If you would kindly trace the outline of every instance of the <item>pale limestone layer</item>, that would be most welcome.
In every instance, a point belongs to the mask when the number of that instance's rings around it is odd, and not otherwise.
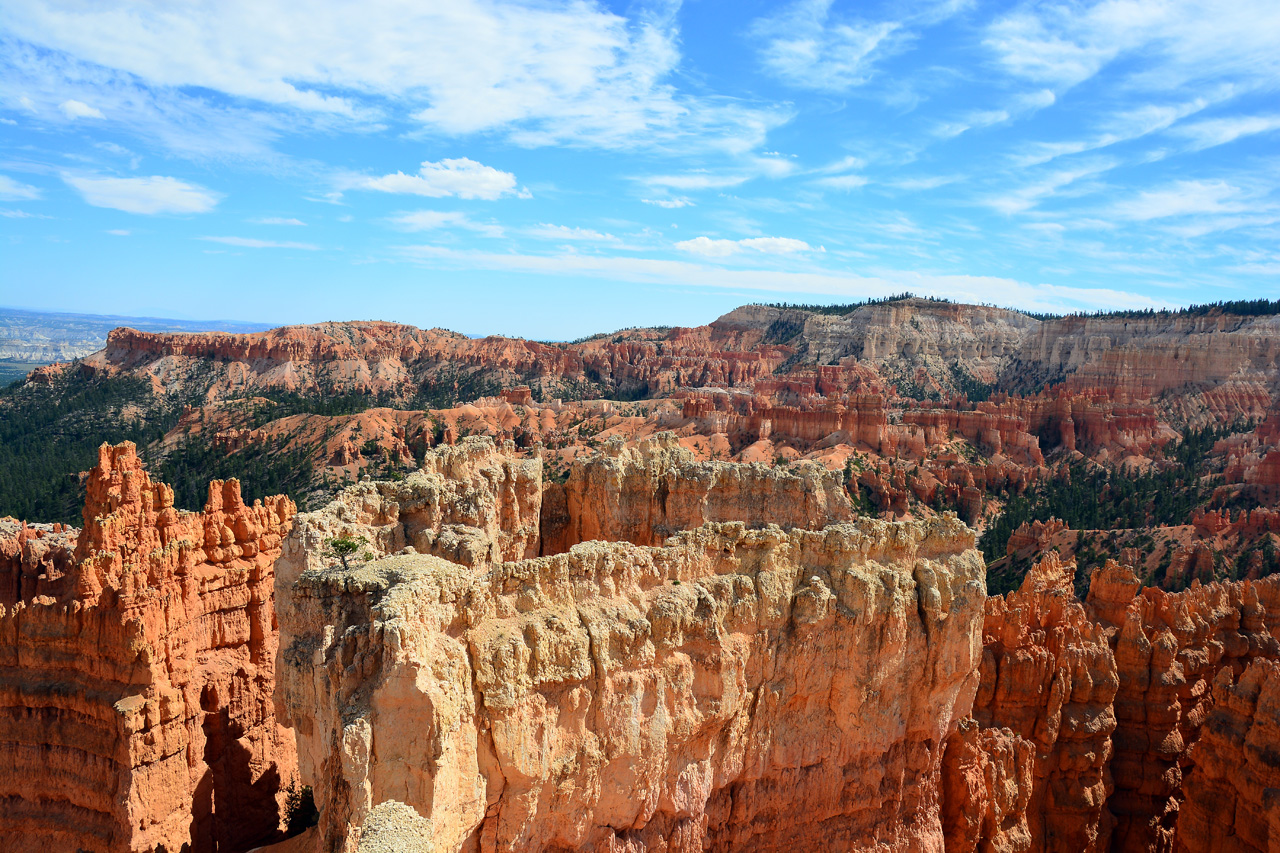
[[[308,568],[292,584],[291,606],[280,610],[282,641],[279,710],[298,733],[301,774],[314,785],[322,814],[322,849],[354,851],[369,816],[391,799],[411,806],[424,820],[434,850],[760,850],[833,849],[942,850],[940,771],[947,735],[970,708],[977,681],[984,593],[982,562],[970,530],[952,517],[923,523],[864,521],[815,531],[747,530],[743,524],[712,524],[673,536],[663,548],[590,541],[560,555],[500,565],[483,574],[424,554],[391,557],[347,570]]]
[[[783,527],[820,528],[830,523],[852,520],[854,513],[840,476],[815,463],[803,463],[792,470],[770,465],[698,461],[690,451],[682,447],[674,434],[666,431],[627,448],[620,439],[607,444],[603,452],[576,461],[564,489],[567,514],[561,519],[545,518],[543,534],[547,541],[542,553],[557,553],[576,543],[594,540],[625,541],[643,545],[660,545],[670,534],[710,522],[741,521],[752,527],[773,523]]]

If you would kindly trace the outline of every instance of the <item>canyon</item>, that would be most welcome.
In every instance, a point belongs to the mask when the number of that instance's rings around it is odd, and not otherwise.
[[[632,329],[568,344],[477,338],[386,323],[334,323],[249,334],[167,334],[117,329],[98,354],[34,371],[15,395],[130,381],[172,417],[149,445],[105,444],[80,482],[85,504],[78,524],[0,519],[0,798],[0,832],[19,850],[350,852],[384,850],[782,851],[800,848],[894,851],[1268,851],[1280,849],[1280,445],[1278,317],[1216,311],[1040,319],[1002,309],[899,298],[842,311],[751,305],[695,329]],[[243,480],[203,477],[198,509],[154,473],[208,458],[245,461]],[[292,496],[244,497],[273,459],[302,473]],[[298,833],[302,793],[319,807],[314,826]],[[157,417],[132,403],[122,417]]]

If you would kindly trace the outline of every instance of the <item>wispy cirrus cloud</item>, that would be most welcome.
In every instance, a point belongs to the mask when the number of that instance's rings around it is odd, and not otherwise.
[[[221,198],[219,194],[201,186],[165,176],[136,177],[132,178],[104,177],[63,173],[62,180],[78,191],[88,204],[142,215],[207,213],[215,208]]]
[[[366,126],[388,118],[407,119],[432,132],[453,135],[500,131],[522,146],[560,145],[618,148],[657,144],[747,150],[758,145],[769,128],[789,119],[789,110],[768,104],[750,104],[739,98],[681,93],[668,79],[681,63],[676,6],[657,5],[627,19],[586,0],[559,5],[498,4],[477,0],[432,4],[401,0],[359,5],[317,2],[307,8],[307,27],[298,28],[294,11],[241,0],[201,0],[179,5],[140,6],[121,0],[109,0],[89,5],[16,0],[0,9],[0,27],[14,40],[87,64],[90,75],[121,74],[118,84],[159,99],[164,105],[154,119],[184,120],[174,112],[210,109],[211,103],[183,95],[196,87],[232,96],[249,109],[273,108]],[[15,73],[38,76],[33,57],[10,54]]]
[[[524,230],[527,235],[543,240],[598,243],[617,243],[621,241],[615,235],[588,228],[557,225],[544,223]]]
[[[675,243],[675,248],[688,253],[713,258],[733,256],[745,250],[764,254],[785,255],[813,250],[807,242],[798,239],[781,237],[760,237],[735,240],[710,238],[706,236],[700,236],[692,239]]]
[[[1193,150],[1201,150],[1227,144],[1244,137],[1280,130],[1280,115],[1241,115],[1220,117],[1182,125],[1175,129],[1175,133],[1189,140]]]
[[[473,221],[466,213],[458,211],[419,210],[399,213],[388,220],[393,226],[401,230],[413,232],[443,229],[462,229],[480,234],[487,237],[500,237],[504,235],[504,229],[497,224]]]
[[[262,249],[266,248],[317,251],[321,248],[314,244],[298,242],[273,241],[233,236],[203,236],[198,238],[204,241],[217,243],[236,247]]]
[[[888,51],[901,25],[895,21],[865,21],[832,19],[832,0],[798,0],[776,14],[757,20],[749,31],[759,43],[759,56],[762,67],[786,83],[798,88],[837,92],[867,83],[871,76],[875,59]]]
[[[985,44],[1008,72],[1019,78],[1065,90],[1086,80],[1125,56],[1143,59],[1123,74],[1129,86],[1144,91],[1177,91],[1192,81],[1230,81],[1242,89],[1271,84],[1280,72],[1280,53],[1274,49],[1274,34],[1280,26],[1280,8],[1268,0],[1171,0],[1152,4],[1133,0],[1106,0],[1090,3],[1029,3],[995,19],[986,30]]]
[[[34,186],[22,183],[4,175],[0,175],[0,200],[13,201],[23,201],[36,200],[42,198],[42,193],[40,189]]]
[[[1112,213],[1126,219],[1141,221],[1174,217],[1237,214],[1255,209],[1248,196],[1241,188],[1221,180],[1188,180],[1179,182],[1167,187],[1139,192],[1134,198],[1119,201],[1112,206]]]
[[[1063,312],[1103,308],[1127,309],[1168,307],[1168,303],[1142,294],[1111,288],[1091,288],[1027,282],[1016,279],[991,276],[933,274],[884,268],[866,276],[820,269],[799,271],[728,267],[687,261],[563,252],[545,255],[467,251],[431,245],[397,247],[404,256],[429,265],[503,270],[558,277],[577,276],[606,280],[664,284],[678,281],[691,286],[786,293],[818,294],[847,298],[881,296],[908,290],[917,294],[943,296],[973,303],[989,302],[992,294],[1000,294],[1001,303],[1028,311]]]
[[[672,197],[670,198],[661,198],[653,199],[647,198],[641,199],[642,203],[656,206],[661,208],[670,209],[676,209],[695,205],[690,199],[683,197]]]
[[[291,217],[261,217],[249,220],[252,224],[279,226],[306,226],[307,223],[299,219]]]

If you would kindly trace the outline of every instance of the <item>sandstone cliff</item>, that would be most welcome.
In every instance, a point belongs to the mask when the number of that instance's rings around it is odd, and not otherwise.
[[[1116,663],[1102,630],[1090,620],[1073,593],[1075,564],[1063,564],[1052,551],[1027,574],[1020,590],[987,601],[983,630],[981,681],[973,716],[984,728],[1006,728],[1034,745],[1033,786],[1026,798],[1026,817],[1031,843],[1028,849],[1039,851],[1108,851],[1112,821],[1105,804],[1113,786],[1109,766],[1116,720],[1112,704],[1118,685]]]
[[[293,735],[275,722],[272,704],[277,636],[273,610],[273,565],[295,509],[283,496],[246,507],[237,481],[211,483],[205,511],[191,514],[172,507],[172,490],[146,476],[131,443],[102,447],[97,467],[88,475],[83,532],[20,527],[0,547],[0,568],[5,572],[0,613],[0,829],[6,851],[84,850],[141,853],[243,849],[278,832],[284,788],[297,776]]]
[[[564,516],[544,518],[543,535],[548,538],[542,554],[562,552],[577,543],[593,540],[626,541],[643,545],[657,545],[677,531],[716,521],[741,521],[752,527],[773,523],[785,528],[817,528],[854,517],[852,508],[839,476],[816,464],[802,464],[795,471],[764,464],[747,465],[718,462],[700,462],[670,433],[663,433],[627,448],[621,440],[610,441],[603,452],[576,460],[564,488]]]
[[[984,571],[970,532],[954,519],[895,525],[871,520],[816,531],[748,530],[741,524],[712,524],[678,534],[660,548],[590,541],[553,557],[504,564],[483,574],[430,556],[388,557],[353,569],[309,568],[288,591],[294,606],[282,610],[280,711],[298,730],[302,775],[317,787],[325,849],[355,850],[365,823],[405,802],[423,817],[416,831],[439,850],[758,850],[831,849],[942,850],[940,768],[948,732],[969,707],[976,681]]]
[[[1253,582],[1199,585],[1177,594],[1142,586],[1129,569],[1112,563],[1094,572],[1087,604],[1097,621],[1109,634],[1120,682],[1115,701],[1116,753],[1111,765],[1116,789],[1107,805],[1117,821],[1116,836],[1118,849],[1169,851],[1173,846],[1187,770],[1196,761],[1191,749],[1214,702],[1210,684],[1224,671],[1239,674],[1250,661],[1280,657],[1280,646],[1273,632],[1280,622],[1280,575]]]
[[[1186,799],[1177,821],[1177,850],[1184,853],[1230,850],[1242,853],[1272,853],[1280,848],[1280,757],[1276,746],[1280,743],[1280,662],[1260,660],[1252,663],[1237,677],[1230,668],[1223,668],[1213,682],[1213,710],[1208,714],[1201,737],[1195,746],[1195,768],[1185,782]]]

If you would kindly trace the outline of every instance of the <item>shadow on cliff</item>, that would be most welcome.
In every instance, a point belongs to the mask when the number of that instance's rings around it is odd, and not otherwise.
[[[201,702],[206,712],[202,726],[206,737],[204,758],[207,769],[195,789],[192,806],[191,843],[182,847],[180,853],[236,853],[279,840],[284,836],[278,831],[281,817],[276,795],[283,788],[283,782],[274,764],[254,781],[253,755],[241,739],[245,733],[243,726],[231,718],[229,708],[219,706],[215,689],[205,687]]]

